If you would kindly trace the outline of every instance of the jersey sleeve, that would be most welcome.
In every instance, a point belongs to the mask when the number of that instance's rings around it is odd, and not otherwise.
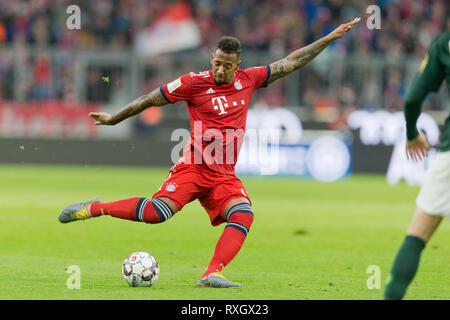
[[[161,86],[160,90],[165,99],[170,103],[174,103],[178,101],[186,101],[191,99],[192,93],[192,78],[189,73],[185,75],[181,76],[175,80]]]
[[[431,46],[422,62],[414,79],[406,94],[404,104],[404,112],[406,123],[406,132],[408,140],[415,138],[419,134],[416,125],[417,120],[420,115],[422,104],[429,92],[434,92],[438,90],[445,77],[444,67],[440,60],[440,41],[436,40]]]
[[[270,75],[270,69],[269,65],[265,66],[262,66],[249,68],[245,70],[254,85],[255,89],[268,86],[268,82]]]
[[[417,85],[419,85],[426,89],[426,90],[436,92],[439,88],[444,79],[445,75],[444,67],[440,60],[442,47],[441,41],[435,41],[428,51],[426,56],[422,62],[417,77]]]

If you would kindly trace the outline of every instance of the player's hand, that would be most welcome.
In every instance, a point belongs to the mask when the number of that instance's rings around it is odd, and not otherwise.
[[[92,119],[96,120],[96,125],[114,125],[112,117],[110,114],[102,112],[91,112],[90,114],[89,112],[89,117],[94,118]]]
[[[343,24],[342,24],[329,34],[333,41],[334,40],[341,38],[349,31],[351,30],[353,26],[357,24],[360,20],[360,18],[356,18],[350,22]]]
[[[427,151],[429,148],[429,144],[426,137],[424,133],[420,133],[417,137],[413,139],[406,142],[406,154],[408,159],[418,160],[422,160],[424,159],[422,158],[427,156]]]

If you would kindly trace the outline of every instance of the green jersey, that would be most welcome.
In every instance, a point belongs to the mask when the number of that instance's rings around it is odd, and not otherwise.
[[[408,90],[405,99],[404,108],[404,112],[406,120],[406,127],[408,140],[415,138],[418,134],[416,123],[421,111],[421,105],[429,92],[436,92],[445,78],[449,92],[450,92],[450,30],[440,34],[432,43],[426,55],[412,84]],[[439,151],[450,151],[450,116],[448,116],[445,121],[444,127],[441,135]]]

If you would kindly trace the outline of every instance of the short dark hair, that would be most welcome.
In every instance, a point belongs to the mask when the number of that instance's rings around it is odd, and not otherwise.
[[[222,36],[218,42],[216,49],[216,50],[219,49],[225,53],[228,54],[236,53],[238,57],[240,57],[241,49],[240,41],[236,38],[231,36]]]

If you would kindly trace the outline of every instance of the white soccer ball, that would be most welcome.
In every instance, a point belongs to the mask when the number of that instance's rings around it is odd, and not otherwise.
[[[122,270],[122,274],[125,280],[130,286],[135,287],[149,287],[153,285],[157,280],[160,273],[160,269],[158,263],[154,257],[146,252],[134,252],[125,259],[123,263]]]

